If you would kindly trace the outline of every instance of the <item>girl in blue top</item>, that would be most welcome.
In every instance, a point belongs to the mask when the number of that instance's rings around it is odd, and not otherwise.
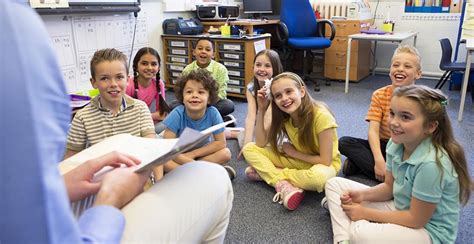
[[[347,243],[351,242],[374,243],[454,243],[456,239],[460,207],[460,203],[466,204],[472,190],[472,182],[469,174],[463,149],[454,138],[449,118],[446,111],[447,99],[440,91],[423,86],[412,85],[395,89],[392,97],[389,124],[392,135],[387,147],[387,164],[385,182],[376,186],[370,187],[342,178],[333,178],[326,183],[326,197],[331,217],[335,243]]]

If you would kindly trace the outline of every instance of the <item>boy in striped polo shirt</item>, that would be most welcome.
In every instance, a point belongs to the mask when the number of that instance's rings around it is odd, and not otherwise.
[[[393,90],[397,87],[410,85],[414,84],[416,80],[420,78],[422,73],[421,68],[421,58],[417,49],[407,45],[397,47],[393,55],[389,74],[392,84],[378,89],[372,94],[371,103],[366,118],[369,123],[368,140],[346,136],[339,139],[339,149],[341,153],[347,157],[343,166],[343,173],[347,176],[361,173],[373,179],[383,182],[385,174],[385,153],[386,145],[391,136],[388,122],[390,111],[390,102]]]
[[[84,149],[101,141],[108,137],[123,133],[128,133],[134,136],[156,138],[152,117],[146,104],[139,100],[134,99],[125,94],[128,76],[127,59],[123,53],[115,49],[103,49],[95,52],[90,63],[91,75],[91,85],[99,90],[99,95],[91,100],[92,101],[75,115],[68,133],[67,147],[65,158],[69,157]],[[160,178],[162,174],[162,165],[153,170],[156,178]]]

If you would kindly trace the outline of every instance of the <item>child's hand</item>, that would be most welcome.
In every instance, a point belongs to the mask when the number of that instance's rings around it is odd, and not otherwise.
[[[382,158],[381,160],[377,160],[375,161],[374,170],[375,174],[375,178],[380,181],[383,182],[385,177],[386,163],[384,159]]]
[[[160,111],[159,113],[160,115],[163,119],[162,120],[168,115],[168,112],[161,111],[163,112]]]
[[[353,203],[351,204],[342,204],[342,208],[343,210],[346,214],[352,221],[356,221],[360,220],[365,219],[365,210],[367,209],[360,204],[358,203]]]
[[[265,82],[264,87],[266,90],[266,98],[270,100],[272,99],[271,90],[270,91],[271,84],[273,79],[265,79],[264,82]]]
[[[238,160],[242,159],[243,152],[243,148],[242,148],[239,153],[237,157]]]
[[[284,153],[288,155],[289,156],[294,158],[293,154],[297,151],[293,145],[289,142],[284,142],[281,147]]]
[[[363,201],[363,196],[361,192],[356,190],[349,190],[345,192],[340,196],[341,204],[345,204],[360,203]]]
[[[348,192],[344,192],[340,197],[341,205],[347,205],[352,204],[352,200],[349,193]]]
[[[267,89],[268,88],[264,87],[260,89],[259,89],[257,93],[257,101],[258,107],[259,109],[263,109],[263,111],[266,111],[270,103],[270,101],[267,97]]]
[[[162,113],[158,111],[155,112],[154,112],[150,115],[152,115],[152,119],[155,121],[163,121],[166,117],[169,114],[165,112]]]

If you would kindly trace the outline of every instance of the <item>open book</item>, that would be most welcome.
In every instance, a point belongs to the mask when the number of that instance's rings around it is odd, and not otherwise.
[[[60,173],[64,174],[81,164],[90,159],[98,157],[110,152],[116,151],[134,156],[141,160],[141,163],[134,168],[135,172],[140,173],[151,169],[156,166],[163,164],[179,155],[188,151],[205,140],[215,131],[235,121],[231,120],[213,126],[201,132],[188,128],[185,129],[178,139],[165,139],[145,138],[133,136],[129,134],[121,134],[110,137],[86,149],[63,161],[59,165]],[[105,167],[94,176],[99,179],[104,174],[114,168],[111,167]]]

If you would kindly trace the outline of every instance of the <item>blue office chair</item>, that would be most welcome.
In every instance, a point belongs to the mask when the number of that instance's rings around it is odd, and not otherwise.
[[[321,20],[317,21],[309,0],[282,0],[281,5],[280,24],[277,33],[277,37],[284,46],[283,49],[283,59],[290,60],[296,50],[303,51],[303,59],[313,56],[312,50],[329,48],[335,35],[335,27],[331,21],[327,20]],[[306,80],[311,80],[307,74],[306,76],[306,60],[303,60],[303,71],[302,78]],[[330,38],[326,38],[324,35],[325,26],[326,24],[330,26],[331,32]],[[315,83],[315,91],[319,91],[319,87],[318,83]],[[287,61],[285,61],[285,70],[288,69]],[[312,64],[310,67],[310,74],[312,71]]]
[[[466,63],[464,62],[452,62],[451,58],[452,56],[452,46],[449,39],[448,38],[444,38],[439,40],[441,45],[442,53],[442,55],[439,67],[441,70],[445,71],[444,73],[438,82],[435,87],[435,89],[441,89],[449,78],[450,78],[453,72],[457,71],[464,72],[466,67]],[[474,65],[471,65],[471,72],[473,72],[474,70]],[[451,83],[449,88],[450,90],[451,88]]]

